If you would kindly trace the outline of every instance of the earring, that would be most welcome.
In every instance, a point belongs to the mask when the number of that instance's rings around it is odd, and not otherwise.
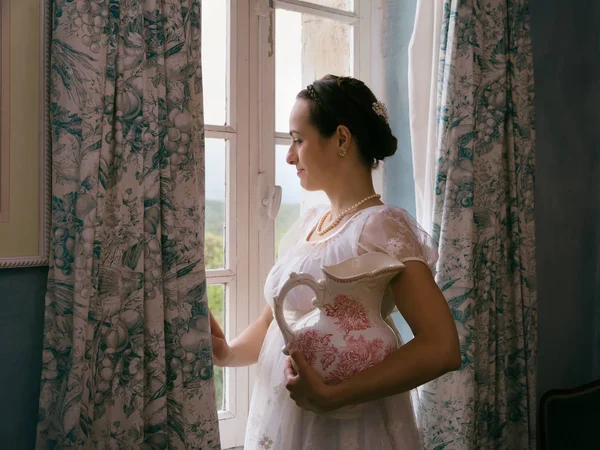
[[[341,145],[338,149],[338,153],[340,157],[345,157],[347,153],[347,149],[342,146]]]

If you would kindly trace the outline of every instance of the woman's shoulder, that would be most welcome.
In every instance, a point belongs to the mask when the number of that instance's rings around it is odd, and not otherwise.
[[[365,220],[362,232],[368,235],[375,236],[404,235],[409,234],[419,236],[421,239],[430,240],[429,234],[424,230],[410,213],[404,208],[392,205],[385,204],[373,209]]]
[[[383,204],[367,209],[366,211],[368,216],[366,223],[367,226],[378,226],[384,223],[388,223],[390,222],[398,224],[403,224],[416,225],[416,221],[406,209],[392,205],[387,204]]]
[[[417,222],[407,210],[403,208],[389,205],[383,205],[371,211],[359,236],[359,245],[363,251],[378,251],[387,253],[401,261],[418,260],[425,262],[432,270],[437,259],[436,247],[431,237]]]

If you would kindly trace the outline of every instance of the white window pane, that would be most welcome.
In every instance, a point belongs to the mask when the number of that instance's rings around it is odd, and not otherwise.
[[[228,334],[225,327],[226,299],[226,286],[222,284],[208,285],[208,295],[209,307],[213,315],[221,327],[225,334]],[[225,410],[226,400],[226,387],[224,382],[225,378],[224,369],[220,367],[214,366],[214,376],[216,395],[217,406],[219,411]]]
[[[207,269],[217,269],[224,268],[226,263],[226,237],[226,204],[227,188],[226,183],[228,142],[224,139],[207,138],[205,149],[205,196],[206,200],[205,217],[205,263]]]
[[[297,93],[315,80],[327,74],[332,74],[342,76],[351,76],[353,64],[353,26],[328,19],[300,13],[278,9],[276,13],[276,29],[275,52],[276,74],[276,130],[280,132],[289,132],[289,114],[293,106]]]
[[[286,163],[286,155],[290,146],[284,145],[276,145],[276,184],[282,187],[282,201],[280,209],[275,222],[275,245],[276,255],[278,255],[280,240],[299,216],[302,197],[302,191],[295,167]]]
[[[348,11],[354,11],[354,0],[308,0],[309,4],[310,3]]]
[[[227,0],[202,0],[202,69],[204,104],[204,119],[206,124],[217,125],[225,125],[227,120],[227,82],[229,74],[227,72],[227,62],[228,52],[227,45],[229,41],[227,35]]]

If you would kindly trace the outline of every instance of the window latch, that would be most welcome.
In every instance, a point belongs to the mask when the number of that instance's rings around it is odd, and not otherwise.
[[[258,186],[259,206],[259,230],[264,231],[268,228],[269,222],[277,217],[281,205],[282,195],[282,188],[277,185],[266,185],[265,178],[265,174],[259,174]]]

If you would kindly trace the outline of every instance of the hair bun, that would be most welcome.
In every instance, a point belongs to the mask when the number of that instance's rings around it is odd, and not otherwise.
[[[376,161],[382,161],[386,158],[393,156],[397,150],[397,140],[395,136],[388,129],[387,133],[379,133],[379,139],[373,139],[372,156]]]

